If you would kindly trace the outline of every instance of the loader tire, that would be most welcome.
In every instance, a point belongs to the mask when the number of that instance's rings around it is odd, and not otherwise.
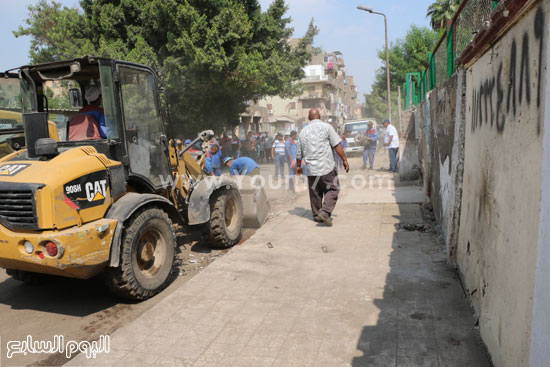
[[[240,241],[243,219],[243,208],[242,199],[238,191],[235,188],[225,189],[216,190],[210,198],[210,204],[211,216],[207,226],[209,241],[214,247],[223,248],[229,248],[235,245]]]
[[[161,292],[172,280],[171,274],[175,263],[175,250],[176,238],[172,222],[165,211],[156,208],[147,208],[135,214],[126,224],[122,237],[119,266],[115,268],[107,268],[105,275],[106,283],[113,293],[121,297],[137,300],[145,300]]]

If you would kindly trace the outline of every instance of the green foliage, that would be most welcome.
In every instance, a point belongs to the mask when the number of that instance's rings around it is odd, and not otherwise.
[[[391,43],[389,49],[390,71],[390,80],[392,91],[392,121],[396,123],[398,119],[397,98],[397,87],[403,85],[407,73],[418,72],[427,68],[429,54],[435,46],[439,38],[437,33],[425,27],[420,27],[413,25],[409,30],[403,39],[399,39]],[[373,117],[380,121],[387,119],[387,109],[386,64],[385,66],[386,57],[385,48],[378,51],[378,57],[384,65],[376,71],[376,78],[373,84],[371,93],[365,95],[365,107],[363,111],[363,115],[369,117]]]
[[[267,95],[293,96],[299,94],[299,86],[295,82],[303,77],[302,69],[311,58],[311,45],[318,30],[311,21],[307,32],[297,47],[291,48],[288,41],[294,31],[289,26],[290,18],[285,17],[287,7],[284,0],[274,0],[264,13],[256,0],[80,0],[81,9],[66,8],[53,1],[43,0],[29,7],[30,14],[26,26],[13,33],[17,36],[32,36],[30,55],[33,62],[42,62],[91,55],[110,57],[149,65],[162,72],[162,82],[167,92],[167,101],[170,105],[174,132],[193,132],[202,128],[237,124],[239,114],[246,109],[246,101],[259,99]]]
[[[446,28],[447,21],[451,20],[457,12],[461,2],[461,0],[436,0],[433,4],[428,7],[427,17],[431,18],[431,24],[432,28],[436,31]]]

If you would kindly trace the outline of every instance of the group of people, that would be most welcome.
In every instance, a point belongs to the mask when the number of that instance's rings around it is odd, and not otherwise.
[[[224,133],[220,139],[220,144],[225,151],[231,151],[232,156],[237,157],[248,157],[260,163],[267,163],[272,161],[271,149],[275,139],[265,132],[260,133],[251,131],[247,133],[245,140],[241,140],[234,135],[231,136]]]
[[[260,173],[259,165],[251,158],[244,156],[235,158],[229,155],[223,154],[223,151],[217,143],[212,143],[209,150],[207,152],[204,169],[206,174],[214,176],[221,176],[222,172],[222,165],[228,168],[230,175],[247,175],[254,176]]]
[[[357,143],[362,145],[365,149],[363,155],[363,164],[362,169],[368,169],[372,170],[374,165],[374,160],[377,149],[379,137],[378,131],[374,125],[373,121],[368,121],[368,129],[362,133],[356,135],[355,140]],[[395,173],[397,172],[397,157],[399,146],[399,137],[396,129],[389,120],[384,120],[384,126],[386,129],[386,133],[384,137],[384,145],[386,149],[388,149],[390,161],[390,170]],[[346,135],[344,134],[342,138],[344,148],[347,147]]]
[[[342,169],[349,173],[349,165],[345,152],[347,144],[346,135],[338,135],[331,125],[321,120],[319,110],[314,108],[309,111],[309,123],[299,133],[292,131],[287,137],[279,133],[273,138],[264,133],[260,134],[248,133],[244,143],[236,137],[223,133],[220,139],[216,137],[212,139],[207,155],[204,169],[206,174],[218,176],[222,174],[222,167],[227,167],[231,175],[256,175],[260,173],[259,165],[256,160],[275,163],[275,177],[285,179],[285,166],[288,166],[289,187],[294,190],[296,175],[307,175],[310,202],[314,221],[332,226],[332,213],[337,203],[339,192],[338,169]],[[357,142],[365,146],[363,158],[363,169],[373,169],[374,159],[379,138],[379,134],[373,122],[369,122],[367,131],[356,136]],[[397,155],[399,147],[399,137],[396,129],[387,119],[384,123],[386,130],[384,144],[389,152],[391,172],[397,172]],[[191,144],[189,140],[184,145]]]
[[[222,167],[226,167],[231,175],[248,175],[253,176],[259,174],[259,165],[253,159],[244,156],[240,157],[234,157],[233,153],[238,151],[237,149],[233,150],[233,146],[238,144],[222,145],[227,136],[224,132],[221,139],[215,137],[210,141],[209,148],[206,153],[206,157],[204,167],[204,173],[213,176],[221,176],[222,172]],[[187,150],[194,158],[198,159],[202,154],[200,143],[196,143]],[[185,140],[181,139],[176,139],[176,148],[180,152],[193,143],[190,139]]]

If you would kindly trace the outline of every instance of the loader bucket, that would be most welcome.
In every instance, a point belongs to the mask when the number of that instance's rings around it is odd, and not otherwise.
[[[254,185],[254,177],[244,176],[240,185],[240,191],[243,203],[243,228],[260,228],[265,222],[271,210],[271,208],[267,196],[263,187],[257,183]]]

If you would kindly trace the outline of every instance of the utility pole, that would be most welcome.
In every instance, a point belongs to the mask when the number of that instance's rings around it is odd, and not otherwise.
[[[386,59],[386,66],[387,98],[388,118],[391,122],[391,97],[390,74],[389,51],[388,26],[387,25],[387,18],[385,14],[379,12],[373,11],[373,9],[369,7],[362,5],[358,5],[357,9],[369,12],[369,13],[384,16],[385,33],[385,37]]]

